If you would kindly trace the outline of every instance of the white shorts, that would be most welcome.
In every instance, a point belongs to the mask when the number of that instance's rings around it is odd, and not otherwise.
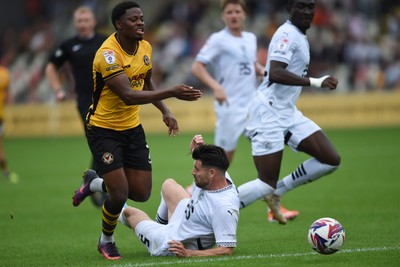
[[[236,107],[225,105],[219,106],[215,106],[216,118],[214,144],[223,148],[224,150],[229,152],[235,150],[240,137],[244,132],[246,125],[248,113],[248,109],[244,108],[238,109]]]
[[[258,100],[253,101],[254,106],[249,117],[249,122],[245,133],[251,140],[253,156],[260,156],[274,153],[283,150],[286,143],[292,150],[297,151],[297,147],[301,141],[317,131],[322,130],[319,126],[311,120],[303,115],[299,110],[295,109],[293,113],[292,117],[283,119],[279,117],[279,113]]]
[[[173,256],[176,255],[168,251],[169,246],[168,243],[172,238],[170,228],[173,227],[174,222],[178,222],[178,219],[184,217],[184,213],[188,202],[188,197],[180,201],[177,206],[174,212],[167,225],[160,224],[154,221],[149,220],[145,220],[137,224],[135,229],[135,233],[139,240],[144,244],[151,256]]]

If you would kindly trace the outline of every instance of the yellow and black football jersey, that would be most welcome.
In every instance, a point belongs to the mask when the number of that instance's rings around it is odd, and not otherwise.
[[[104,82],[124,72],[128,76],[130,83],[131,90],[143,90],[144,84],[144,79],[149,71],[152,69],[152,46],[145,40],[139,41],[137,51],[132,55],[124,51],[118,42],[115,32],[104,42],[97,52],[93,62],[93,71],[94,85],[93,102],[90,108],[88,120],[88,125],[111,129],[119,131],[130,129],[140,125],[139,116],[140,105],[126,105],[119,96],[114,93]]]

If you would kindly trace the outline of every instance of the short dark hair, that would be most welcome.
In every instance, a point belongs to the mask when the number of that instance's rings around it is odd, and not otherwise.
[[[195,148],[193,151],[192,156],[193,159],[201,161],[203,166],[206,166],[215,167],[219,169],[224,172],[228,169],[229,165],[229,161],[227,157],[226,153],[224,149],[218,146],[209,144],[205,144]]]
[[[114,27],[116,28],[115,21],[120,19],[126,12],[126,10],[130,9],[131,8],[140,8],[139,4],[135,2],[131,1],[126,1],[118,4],[113,8],[111,16],[111,20]]]

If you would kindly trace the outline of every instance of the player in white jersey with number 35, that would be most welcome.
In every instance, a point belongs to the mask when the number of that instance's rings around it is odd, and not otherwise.
[[[246,121],[249,105],[256,92],[257,80],[257,75],[264,76],[264,67],[257,63],[257,39],[254,34],[243,30],[246,16],[245,9],[245,5],[243,0],[221,0],[222,18],[225,24],[225,28],[212,34],[208,39],[196,57],[192,67],[192,74],[207,86],[213,90],[215,98],[214,107],[216,115],[216,122],[214,144],[220,146],[225,149],[230,163],[232,161],[238,140],[245,130]]]
[[[126,207],[118,220],[133,229],[136,235],[152,256],[171,256],[175,255],[180,257],[228,255],[232,254],[237,241],[236,233],[239,216],[239,199],[236,187],[226,171],[229,166],[229,162],[223,149],[214,145],[205,145],[201,135],[196,135],[193,139],[190,146],[192,156],[195,161],[192,173],[195,183],[191,199],[186,190],[172,179],[168,179],[163,183],[161,193],[161,202],[157,212],[156,222],[150,219],[148,215],[141,210],[131,207]]]
[[[314,14],[315,0],[288,0],[287,7],[289,18],[275,33],[269,46],[266,70],[268,74],[258,89],[257,95],[251,106],[250,112],[249,123],[246,129],[246,134],[251,140],[253,157],[258,173],[258,178],[238,187],[241,203],[246,206],[259,199],[264,197],[277,220],[282,224],[286,224],[286,219],[280,211],[279,207],[280,199],[285,193],[299,186],[317,179],[336,170],[340,164],[340,157],[334,147],[318,125],[302,114],[296,107],[296,102],[301,92],[303,86],[315,86],[332,90],[336,88],[338,82],[336,78],[328,75],[320,78],[312,78],[306,77],[310,60],[309,44],[306,35],[306,30],[310,27]],[[278,182],[281,163],[283,155],[284,143],[294,150],[304,152],[312,157],[302,163],[295,171]]]

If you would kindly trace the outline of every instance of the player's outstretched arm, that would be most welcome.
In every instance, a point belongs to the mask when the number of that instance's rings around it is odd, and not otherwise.
[[[145,80],[145,87],[143,91],[136,90],[132,90],[130,86],[130,82],[126,74],[122,73],[106,81],[107,86],[117,95],[122,99],[126,105],[138,105],[151,103],[165,99],[173,97],[177,98],[181,100],[190,101],[194,101],[198,99],[202,96],[202,92],[199,90],[187,85],[182,84],[177,86],[166,89],[158,90],[150,90],[149,91]]]
[[[299,86],[306,86],[310,85],[310,81],[309,78],[300,76],[293,73],[287,70],[286,68],[288,64],[283,62],[271,60],[270,65],[268,76],[270,82],[273,83],[288,85]]]
[[[178,257],[182,258],[191,257],[212,256],[217,256],[232,255],[233,251],[233,247],[216,247],[211,249],[201,250],[190,250],[185,248],[181,242],[174,240],[172,240],[168,242],[169,246],[170,244],[169,251],[173,253]]]
[[[329,75],[326,75],[320,78],[305,77],[299,76],[293,73],[286,70],[287,64],[283,62],[275,61],[271,61],[269,76],[269,81],[275,83],[298,86],[311,86],[321,88],[328,88],[332,90],[336,89],[338,82],[337,78],[333,77]]]
[[[152,71],[150,70],[147,74],[144,80],[144,86],[143,90],[148,91],[161,91],[168,90],[172,91],[173,96],[171,96],[181,100],[192,101],[199,99],[202,95],[202,91],[195,89],[191,86],[183,84],[177,85],[173,87],[168,89],[158,90],[152,80]],[[157,104],[153,102],[153,104],[155,104],[156,105]]]

